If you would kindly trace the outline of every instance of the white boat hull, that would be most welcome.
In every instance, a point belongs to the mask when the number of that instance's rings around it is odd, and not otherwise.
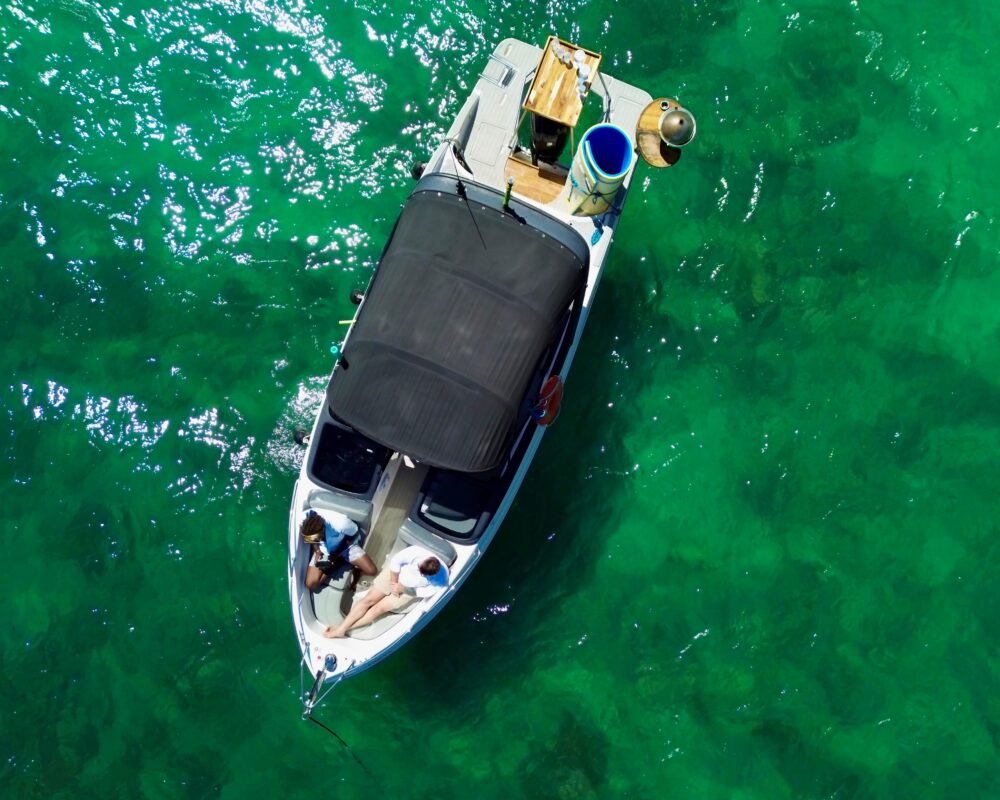
[[[451,601],[499,531],[537,452],[547,428],[531,424],[521,434],[530,438],[520,455],[520,462],[487,528],[472,545],[452,540],[456,558],[450,568],[451,584],[435,598],[421,600],[377,636],[328,639],[324,635],[327,624],[317,617],[314,597],[304,586],[304,577],[311,553],[300,540],[298,529],[311,498],[326,488],[311,478],[306,457],[294,491],[288,525],[288,581],[293,620],[305,669],[327,687],[367,669],[399,649]],[[423,176],[445,175],[505,190],[508,159],[515,155],[516,131],[521,112],[521,101],[541,52],[540,48],[510,38],[499,45],[444,140],[429,161]],[[613,206],[598,219],[569,215],[564,202],[543,202],[513,187],[513,198],[523,207],[533,207],[575,229],[589,246],[589,266],[581,306],[567,335],[571,338],[555,374],[566,380],[598,288],[627,191],[634,176],[634,161]],[[650,99],[649,94],[605,75],[593,88],[604,103],[607,120],[627,131],[634,130],[640,112]],[[326,409],[321,407],[311,435],[315,444]],[[379,508],[379,493],[389,490],[380,484],[372,503]],[[456,157],[455,144],[464,158]],[[503,71],[493,68],[502,62]]]

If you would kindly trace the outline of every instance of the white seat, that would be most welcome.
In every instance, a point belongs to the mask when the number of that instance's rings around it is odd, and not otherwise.
[[[440,558],[447,566],[451,566],[457,558],[457,554],[454,548],[448,541],[424,528],[412,520],[407,518],[400,527],[398,534],[397,544],[392,551],[397,552],[406,546],[417,545],[424,548]]]
[[[373,506],[370,501],[328,490],[314,489],[308,495],[304,503],[303,511],[310,509],[338,511],[354,521],[366,532],[370,526]]]

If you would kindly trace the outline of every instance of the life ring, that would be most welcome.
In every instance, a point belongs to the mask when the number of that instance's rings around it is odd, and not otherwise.
[[[532,408],[532,415],[539,426],[547,426],[555,422],[559,414],[563,392],[563,381],[556,375],[551,375],[542,385],[539,395]]]

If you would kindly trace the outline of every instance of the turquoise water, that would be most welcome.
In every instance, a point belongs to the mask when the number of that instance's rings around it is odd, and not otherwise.
[[[1000,173],[995,3],[867,2],[604,4],[417,3],[411,6],[266,0],[160,4],[12,0],[0,10],[0,282],[4,316],[1,583],[5,595],[0,678],[0,795],[21,798],[371,797],[432,798],[984,798],[1000,796],[999,546],[1000,320],[996,175]],[[674,170],[640,169],[562,408],[502,533],[458,597],[410,647],[337,690],[318,717],[344,737],[376,777],[369,777],[327,733],[299,720],[298,654],[286,601],[286,509],[300,458],[288,430],[312,420],[354,287],[364,287],[410,183],[408,171],[442,136],[496,41],[510,34],[540,43],[552,31],[601,51],[608,73],[684,103],[698,115],[699,135]]]

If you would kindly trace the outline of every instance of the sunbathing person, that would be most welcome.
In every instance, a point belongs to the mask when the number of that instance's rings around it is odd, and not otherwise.
[[[337,511],[324,511],[325,517],[311,509],[299,528],[302,540],[312,547],[312,555],[305,577],[305,587],[313,592],[319,592],[326,586],[339,560],[343,558],[366,575],[374,575],[378,572],[375,564],[360,546],[360,537],[357,523]]]
[[[328,638],[343,638],[351,629],[369,624],[387,613],[399,611],[419,599],[432,596],[447,586],[449,577],[447,567],[436,557],[422,547],[412,546],[397,553],[377,577],[368,593],[357,602],[340,625],[327,627],[323,634]]]

